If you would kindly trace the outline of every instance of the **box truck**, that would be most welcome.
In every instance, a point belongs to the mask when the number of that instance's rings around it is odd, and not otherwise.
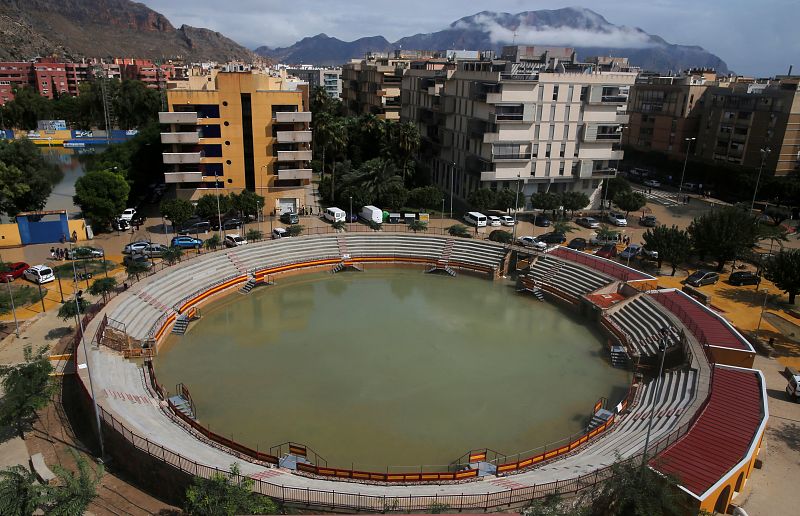
[[[381,224],[383,221],[383,212],[378,208],[374,206],[369,205],[362,207],[359,216],[368,223],[375,222],[373,223]]]

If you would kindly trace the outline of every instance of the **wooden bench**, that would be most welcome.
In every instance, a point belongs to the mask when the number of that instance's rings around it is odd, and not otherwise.
[[[37,453],[29,457],[34,471],[42,482],[45,484],[49,484],[56,479],[56,475],[48,468],[41,453]]]

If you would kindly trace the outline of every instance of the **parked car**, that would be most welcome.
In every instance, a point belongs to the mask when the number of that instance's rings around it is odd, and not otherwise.
[[[502,221],[501,221],[500,217],[496,216],[489,215],[488,217],[487,215],[487,225],[493,227],[498,227],[502,225]]]
[[[731,285],[739,286],[746,285],[757,285],[761,282],[761,277],[754,273],[749,271],[738,271],[730,274],[728,281]]]
[[[123,254],[132,254],[139,253],[152,243],[148,241],[136,241],[125,245],[123,250]]]
[[[548,227],[552,224],[550,220],[546,215],[542,214],[536,214],[538,215],[534,215],[534,225],[540,227]]]
[[[654,187],[656,188],[661,186],[661,184],[658,180],[652,179],[647,179],[642,183],[646,186],[650,187]]]
[[[86,246],[76,247],[66,250],[65,258],[70,260],[75,259],[99,258],[104,256],[103,250],[92,247]]]
[[[607,218],[610,223],[614,225],[619,227],[623,227],[627,226],[627,221],[624,214],[617,212],[612,211],[608,214]]]
[[[646,259],[650,260],[657,261],[659,257],[659,253],[655,250],[651,250],[646,247],[642,247],[642,248],[640,256],[642,259]]]
[[[154,264],[148,257],[141,254],[131,254],[133,255],[128,255],[123,258],[123,265],[127,267],[133,264],[140,264],[145,266],[148,270],[154,266]]]
[[[144,248],[140,253],[150,258],[155,257],[162,257],[165,251],[166,251],[170,248],[162,244],[152,243]]]
[[[685,281],[688,284],[695,287],[700,287],[706,285],[711,285],[716,284],[719,280],[719,274],[711,271],[700,270],[691,274]]]
[[[684,184],[683,182],[682,190],[685,191],[690,192],[694,192],[697,188],[697,184],[689,182],[685,182]]]
[[[10,282],[22,276],[25,271],[30,267],[27,263],[23,262],[16,262],[12,263],[6,263],[6,270],[0,278],[0,282]]]
[[[54,273],[51,268],[45,265],[34,265],[24,270],[23,275],[27,280],[37,284],[42,284],[56,280],[55,279]]]
[[[299,224],[299,214],[292,212],[287,212],[282,214],[281,214],[279,219],[282,223],[287,224]]]
[[[283,228],[277,227],[272,230],[271,237],[273,239],[277,239],[289,237],[289,235],[287,231]]]
[[[619,254],[619,258],[623,260],[629,260],[639,255],[642,251],[642,246],[638,244],[630,244]]]
[[[657,224],[657,220],[655,216],[653,215],[645,215],[639,218],[639,223],[641,226],[650,227],[655,227]]]
[[[508,215],[504,215],[499,217],[503,226],[514,226],[516,222],[514,218]]]
[[[519,244],[525,247],[533,248],[540,251],[544,251],[547,247],[546,243],[532,236],[522,236],[517,239]]]
[[[225,236],[224,241],[223,240],[225,246],[230,248],[235,247],[242,246],[247,244],[247,240],[246,240],[238,234],[230,234]]]
[[[589,240],[589,244],[593,246],[601,246],[609,244],[618,244],[622,242],[622,235],[618,233],[605,237],[601,238],[596,234],[592,235]]]
[[[605,258],[609,259],[613,258],[617,256],[617,249],[616,245],[612,244],[605,244],[600,249],[595,252],[595,255]]]
[[[126,231],[126,230],[130,229],[130,224],[128,221],[121,219],[114,219],[112,222],[112,229],[116,231]]]
[[[242,227],[243,223],[239,218],[230,218],[222,220],[222,226],[223,230],[227,230],[236,229]],[[220,230],[220,224],[218,220],[213,222],[212,229],[216,230]]]
[[[600,223],[595,218],[591,217],[580,217],[575,220],[575,223],[581,226],[592,229],[596,229],[600,227]]]
[[[177,236],[172,239],[170,245],[174,247],[177,247],[185,249],[197,249],[201,247],[203,243],[203,240],[196,238],[188,236]]]
[[[197,218],[193,218],[188,220],[182,224],[178,230],[179,233],[184,234],[191,234],[204,233],[209,231],[211,227],[209,221]]]
[[[119,218],[119,219],[124,220],[128,222],[132,221],[136,214],[136,209],[132,208],[126,208],[122,213]]]
[[[578,237],[573,239],[568,243],[567,247],[575,250],[584,251],[587,247],[588,244],[585,238]]]
[[[542,235],[537,239],[548,244],[560,244],[566,242],[566,237],[564,233],[558,232],[550,232]]]

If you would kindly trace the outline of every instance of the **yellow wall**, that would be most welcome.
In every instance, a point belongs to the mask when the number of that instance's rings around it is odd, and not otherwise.
[[[18,227],[16,223],[10,223],[6,224],[0,224],[0,247],[13,247],[22,245],[21,239]]]
[[[755,353],[738,350],[716,347],[712,347],[709,348],[716,363],[746,368],[753,368]]]
[[[75,231],[77,235],[79,242],[87,240],[86,235],[86,227],[84,219],[77,219],[75,220],[68,220],[68,225],[70,236],[72,235],[73,231]]]
[[[734,493],[742,490],[746,481],[749,477],[760,451],[763,435],[763,431],[762,434],[756,437],[758,440],[758,445],[752,455],[746,463],[735,471],[729,478],[727,482],[719,486],[716,490],[712,492],[703,500],[699,503],[699,509],[708,511],[709,513],[713,513],[718,500],[727,486],[729,489],[725,507],[731,503]],[[741,473],[743,479],[738,491],[736,489],[736,484]]]

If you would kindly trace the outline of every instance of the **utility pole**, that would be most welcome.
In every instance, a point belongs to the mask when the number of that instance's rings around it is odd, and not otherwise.
[[[688,163],[688,159],[690,152],[691,147],[691,143],[696,140],[695,136],[690,138],[686,138],[684,139],[687,143],[686,155],[683,167],[680,181],[679,186],[679,195],[682,191],[682,188],[684,180],[686,168]]]
[[[761,155],[761,162],[754,191],[753,198],[751,204],[751,212],[753,211],[759,185],[760,179],[765,163],[767,157],[772,150],[768,147],[760,149]]]

